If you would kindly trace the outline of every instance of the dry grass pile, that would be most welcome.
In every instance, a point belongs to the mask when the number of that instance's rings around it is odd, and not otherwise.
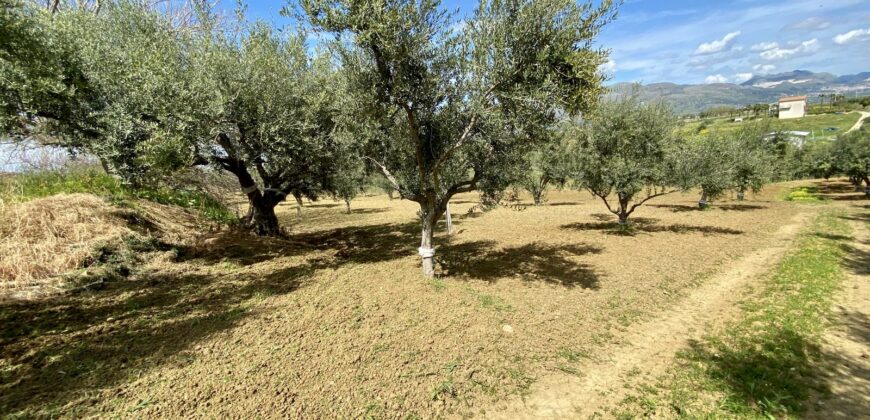
[[[63,194],[21,203],[8,204],[0,208],[0,289],[16,289],[49,283],[57,276],[83,266],[92,258],[95,249],[108,244],[121,242],[125,236],[135,234],[128,227],[123,214],[99,197],[86,194]]]

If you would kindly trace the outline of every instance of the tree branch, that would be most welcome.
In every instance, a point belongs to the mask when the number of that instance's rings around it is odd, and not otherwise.
[[[417,195],[408,193],[406,189],[402,188],[398,181],[395,177],[386,167],[386,166],[373,158],[369,156],[362,156],[366,159],[371,161],[380,168],[384,176],[399,193],[401,198],[406,198],[413,201],[417,201]]]
[[[437,174],[444,162],[471,137],[472,130],[475,128],[479,119],[479,114],[474,114],[464,129],[459,139],[438,159],[433,167],[433,172]],[[504,81],[493,84],[484,94],[483,97],[484,100],[498,88]],[[509,79],[519,73],[519,70],[515,70],[511,75],[505,79]]]
[[[675,189],[669,191],[665,190],[661,190],[663,191],[658,193],[649,194],[642,200],[632,205],[630,209],[626,214],[629,215],[638,207],[648,201],[654,198],[661,196],[667,195],[679,190]]]
[[[601,194],[591,189],[588,190],[594,195],[597,196],[602,199],[606,206],[609,211],[614,214],[618,216],[619,212],[613,210],[607,199],[607,194]]]

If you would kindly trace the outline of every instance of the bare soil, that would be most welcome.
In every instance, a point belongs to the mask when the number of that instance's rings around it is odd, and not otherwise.
[[[675,353],[714,328],[723,324],[741,312],[738,303],[748,292],[747,287],[775,266],[788,250],[791,242],[811,213],[799,213],[792,218],[791,223],[780,227],[767,246],[731,263],[726,270],[715,275],[677,304],[652,319],[632,325],[619,343],[601,349],[602,357],[585,361],[578,370],[584,374],[579,376],[557,373],[542,379],[534,384],[529,395],[513,399],[497,411],[484,413],[486,418],[586,418],[594,414],[603,415],[602,409],[615,406],[633,386],[659,376],[671,368]]]
[[[279,206],[279,215],[290,232],[289,240],[255,238],[231,232],[210,233],[193,231],[170,250],[155,254],[126,280],[109,284],[105,290],[24,302],[0,302],[0,413],[59,417],[104,416],[135,417],[366,417],[389,418],[485,415],[517,395],[535,395],[535,383],[562,373],[581,379],[589,376],[588,367],[608,358],[610,350],[638,337],[638,322],[667,313],[677,313],[706,289],[718,298],[730,294],[720,279],[733,277],[737,283],[753,281],[737,272],[744,264],[769,264],[765,253],[781,245],[800,218],[827,205],[782,202],[783,184],[741,202],[723,199],[704,212],[696,209],[697,196],[675,194],[654,201],[636,211],[634,235],[620,235],[602,203],[579,191],[551,192],[548,204],[519,211],[503,208],[485,213],[465,213],[478,202],[475,194],[457,197],[452,204],[455,234],[448,238],[442,230],[436,239],[440,278],[435,281],[422,280],[416,250],[420,239],[415,204],[374,195],[353,201],[353,213],[345,215],[342,203],[326,201],[307,204],[297,221],[295,203]]]
[[[835,305],[834,326],[825,333],[822,354],[828,368],[825,372],[825,379],[830,388],[830,394],[821,396],[812,403],[806,417],[813,419],[855,419],[866,417],[870,411],[870,230],[868,226],[869,219],[866,212],[863,217],[859,215],[852,216],[853,244],[848,250],[847,267],[848,278],[839,297],[839,302]]]

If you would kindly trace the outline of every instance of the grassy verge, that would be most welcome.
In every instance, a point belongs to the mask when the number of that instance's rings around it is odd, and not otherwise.
[[[819,350],[821,335],[827,325],[826,316],[830,309],[832,297],[844,276],[840,266],[844,252],[842,246],[848,239],[849,226],[834,214],[827,214],[817,219],[808,231],[799,236],[796,250],[782,261],[767,280],[761,295],[746,305],[743,318],[725,328],[722,332],[706,337],[678,355],[675,369],[652,385],[643,385],[621,403],[613,414],[623,419],[641,416],[701,418],[778,418],[799,416],[804,410],[807,400],[815,393],[825,394],[828,390],[820,376],[824,367]]]
[[[0,178],[0,202],[19,202],[64,193],[88,193],[109,198],[114,202],[121,202],[130,198],[143,199],[163,204],[169,204],[198,210],[207,218],[219,222],[230,223],[236,220],[236,215],[231,212],[219,201],[213,197],[200,191],[193,190],[173,189],[164,187],[133,189],[124,187],[121,183],[98,168],[85,167],[51,171],[33,171]]]
[[[722,133],[729,133],[739,130],[749,124],[762,124],[769,125],[769,131],[807,131],[811,133],[811,137],[816,139],[833,137],[846,131],[854,125],[860,117],[858,113],[833,114],[809,115],[799,119],[781,120],[774,118],[761,117],[752,119],[746,116],[746,122],[734,122],[732,118],[714,118],[690,122],[683,125],[682,132],[686,134],[705,134],[710,131]]]

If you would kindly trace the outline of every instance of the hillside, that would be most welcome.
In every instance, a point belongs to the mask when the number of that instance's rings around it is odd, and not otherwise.
[[[697,113],[709,108],[719,106],[740,106],[756,103],[770,103],[785,95],[809,95],[812,102],[819,93],[864,94],[870,93],[870,72],[864,72],[853,75],[836,76],[829,73],[817,73],[801,70],[755,77],[741,84],[722,83],[706,84],[690,84],[656,83],[641,86],[641,97],[646,100],[663,100],[673,106],[676,112],[682,114]],[[611,86],[614,91],[622,91],[630,88],[631,83],[618,83]]]

